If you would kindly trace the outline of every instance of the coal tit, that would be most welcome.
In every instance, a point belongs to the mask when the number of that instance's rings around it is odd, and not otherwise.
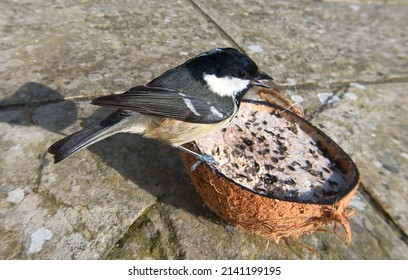
[[[148,138],[153,138],[176,147],[197,157],[199,161],[213,162],[211,155],[200,155],[181,146],[222,128],[227,125],[236,114],[243,96],[251,86],[269,87],[267,81],[273,78],[259,71],[257,65],[247,56],[232,48],[217,48],[198,55],[178,66],[165,72],[145,85],[137,86],[128,90],[122,94],[105,96],[94,99],[91,104],[119,109],[97,125],[83,129],[58,141],[49,147],[48,152],[54,155],[54,162],[57,163],[77,151],[114,134],[121,132],[136,133]]]

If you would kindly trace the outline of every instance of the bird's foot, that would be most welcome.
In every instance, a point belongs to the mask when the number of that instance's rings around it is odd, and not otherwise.
[[[178,146],[176,147],[182,151],[186,152],[197,158],[197,161],[192,165],[190,169],[191,171],[195,171],[199,164],[204,162],[210,165],[218,165],[218,163],[211,155],[205,154],[203,155],[190,150],[182,146]]]
[[[206,163],[210,165],[218,165],[218,163],[212,156],[207,154],[202,155],[196,154],[199,155],[195,157],[197,157],[197,161],[192,165],[190,169],[191,171],[195,171],[195,170],[198,166],[198,165],[202,163]]]

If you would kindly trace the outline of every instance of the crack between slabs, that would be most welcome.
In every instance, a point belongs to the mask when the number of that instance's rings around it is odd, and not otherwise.
[[[326,83],[316,82],[310,82],[295,84],[284,84],[274,83],[273,87],[278,90],[291,90],[332,88],[337,88],[336,91],[340,90],[347,87],[352,83],[357,83],[365,85],[387,84],[392,83],[404,83],[408,82],[408,77],[403,76],[401,77],[396,77],[384,79],[376,80],[352,80],[338,81]],[[98,97],[109,95],[105,93],[95,93],[93,94],[89,94],[72,96],[66,97],[62,99],[48,100],[36,102],[21,103],[7,104],[0,104],[0,111],[5,111],[19,109],[35,108],[47,105],[64,102],[71,101],[77,102],[80,101],[90,101]],[[120,94],[125,91],[120,92],[114,92],[110,94]]]
[[[222,36],[228,40],[233,47],[237,49],[241,52],[245,54],[245,52],[239,45],[223,28],[212,18],[205,12],[201,9],[199,5],[197,4],[192,0],[188,0],[195,10],[199,12],[205,19],[213,24],[219,33],[221,33]]]
[[[365,184],[360,184],[358,191],[383,218],[383,219],[390,227],[396,231],[397,231],[400,236],[400,238],[404,243],[408,245],[408,235],[384,208],[382,205],[373,195],[364,185]]]
[[[66,97],[62,99],[59,99],[40,101],[24,103],[4,104],[5,105],[0,104],[0,111],[3,111],[19,109],[30,109],[52,104],[65,102],[70,101],[78,102],[81,101],[90,101],[98,97],[109,95],[105,93],[94,93],[96,94],[91,94],[81,95]],[[115,92],[110,94],[120,94],[124,92],[125,91],[120,91],[122,92]]]
[[[381,216],[386,223],[394,230],[399,234],[400,238],[404,243],[408,245],[408,235],[400,225],[395,221],[390,213],[386,211],[381,202],[376,199],[372,192],[371,192],[361,183],[359,188],[359,192]],[[373,84],[381,84],[385,82],[381,82],[374,81],[372,82],[354,82],[340,83],[336,83],[339,87],[333,90],[333,95],[312,114],[306,117],[308,121],[311,121],[318,116],[327,109],[332,108],[330,107],[334,106],[330,101],[337,96],[341,98],[350,88],[350,83]]]

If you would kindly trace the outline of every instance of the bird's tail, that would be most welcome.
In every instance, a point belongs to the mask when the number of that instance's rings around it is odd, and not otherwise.
[[[57,163],[74,153],[93,144],[110,136],[117,133],[126,131],[126,127],[132,122],[130,122],[135,115],[132,114],[125,111],[118,110],[109,116],[98,125],[86,128],[81,130],[58,141],[52,145],[48,148],[48,152],[54,155],[54,163]]]
[[[56,142],[48,148],[48,152],[54,155],[54,163],[57,163],[79,150],[89,146],[115,133],[110,127],[105,127],[98,125],[99,126],[94,126],[83,129]]]

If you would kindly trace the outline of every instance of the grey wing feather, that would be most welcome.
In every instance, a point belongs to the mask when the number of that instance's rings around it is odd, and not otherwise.
[[[129,90],[123,94],[117,95],[112,95],[100,97],[93,100],[91,104],[135,111],[139,113],[167,117],[177,119],[188,122],[199,123],[216,123],[228,118],[231,114],[234,108],[229,108],[228,112],[216,108],[216,104],[212,105],[205,102],[191,95],[173,90],[157,87],[139,86]]]

